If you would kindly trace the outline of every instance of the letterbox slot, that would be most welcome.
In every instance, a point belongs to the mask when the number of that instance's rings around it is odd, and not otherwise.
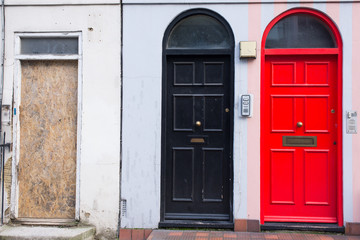
[[[283,136],[283,146],[302,147],[316,147],[317,145],[317,136]]]

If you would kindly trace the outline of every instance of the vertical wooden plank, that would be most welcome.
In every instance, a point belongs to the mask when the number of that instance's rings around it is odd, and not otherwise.
[[[21,88],[20,127],[20,153],[18,179],[19,189],[19,206],[18,213],[19,218],[50,218],[73,219],[75,215],[76,171],[77,109],[77,86],[78,66],[77,61],[47,61],[21,61],[21,67],[22,71]]]

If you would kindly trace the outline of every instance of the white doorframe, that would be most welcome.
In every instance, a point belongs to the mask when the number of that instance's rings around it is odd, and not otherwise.
[[[28,33],[24,32],[22,33],[15,33],[15,43],[14,76],[14,94],[13,117],[13,136],[12,159],[13,157],[12,166],[12,174],[10,212],[11,218],[18,218],[18,201],[19,193],[17,168],[19,163],[20,131],[20,124],[19,120],[20,112],[19,106],[21,105],[21,60],[78,60],[78,94],[77,101],[78,99],[77,108],[77,144],[76,167],[76,189],[75,212],[75,220],[80,220],[80,170],[81,148],[81,137],[82,115],[82,32],[36,32]],[[20,54],[21,46],[21,37],[52,38],[50,37],[63,38],[73,37],[78,39],[78,53],[76,54],[63,55],[49,54],[24,55]]]

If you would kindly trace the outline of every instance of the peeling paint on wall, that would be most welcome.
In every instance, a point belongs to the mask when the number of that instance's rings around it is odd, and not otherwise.
[[[79,45],[81,62],[78,69],[79,97],[81,109],[78,113],[82,120],[78,126],[78,136],[81,137],[78,155],[79,207],[81,224],[90,224],[96,227],[96,235],[105,236],[109,230],[116,236],[119,218],[120,178],[119,180],[120,158],[121,96],[121,68],[121,5],[119,1],[114,1],[118,4],[108,4],[110,1],[86,0],[43,0],[17,1],[17,6],[10,5],[15,2],[11,0],[11,4],[6,5],[5,39],[6,45],[4,92],[3,103],[13,108],[13,103],[20,99],[14,99],[14,92],[18,93],[14,83],[19,87],[21,73],[15,58],[16,53],[16,33],[33,33],[46,35],[50,33],[81,33],[82,40]],[[4,126],[7,141],[19,147],[19,143],[13,141],[17,133],[11,126]],[[15,192],[11,207],[14,207],[14,218],[17,213],[19,194]],[[98,210],[92,208],[94,199],[98,199]],[[91,41],[88,31],[91,27],[93,28]],[[11,151],[6,150],[8,157],[15,154]],[[96,2],[96,5],[89,5],[90,2]],[[85,213],[91,214],[86,218]],[[5,209],[10,206],[5,204]],[[10,220],[7,216],[6,223]],[[76,3],[87,3],[82,5]]]

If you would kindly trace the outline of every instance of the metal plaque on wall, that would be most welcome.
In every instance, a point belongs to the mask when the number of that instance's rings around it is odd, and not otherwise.
[[[357,112],[355,111],[349,111],[348,113],[347,111],[346,122],[346,130],[347,134],[357,134]]]

